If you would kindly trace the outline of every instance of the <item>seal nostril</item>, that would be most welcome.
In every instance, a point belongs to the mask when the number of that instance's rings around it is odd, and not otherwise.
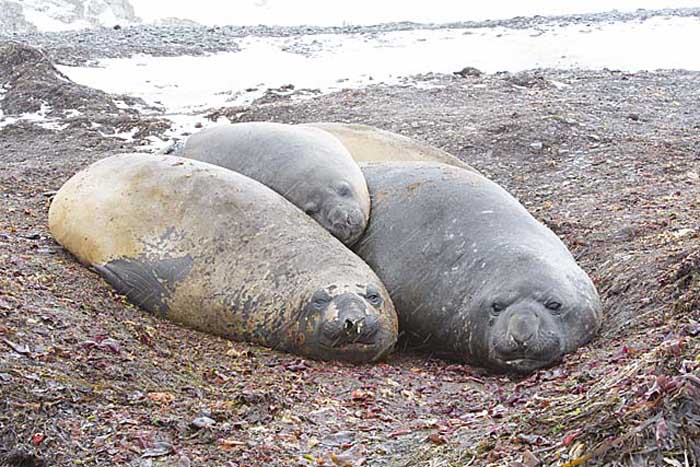
[[[344,329],[347,334],[351,334],[355,329],[355,324],[352,320],[348,319],[346,319],[344,323]]]
[[[362,224],[363,218],[362,212],[356,209],[349,213],[347,223],[352,226],[356,226]]]
[[[510,334],[511,339],[513,343],[523,347],[527,347],[529,341],[534,334],[534,331],[531,329],[519,329],[517,330],[512,330]]]

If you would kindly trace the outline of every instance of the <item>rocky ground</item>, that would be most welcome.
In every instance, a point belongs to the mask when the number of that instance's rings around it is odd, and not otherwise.
[[[424,75],[397,86],[379,85],[301,100],[274,97],[247,107],[212,109],[210,117],[228,116],[233,121],[267,120],[292,123],[321,120],[365,123],[413,137],[449,151],[507,188],[537,217],[560,235],[598,286],[607,315],[599,337],[559,365],[525,377],[488,374],[478,369],[422,354],[397,353],[382,364],[361,366],[316,362],[179,328],[131,306],[54,242],[47,229],[47,210],[52,194],[76,171],[99,158],[132,149],[150,135],[163,135],[168,121],[114,103],[126,99],[77,86],[56,73],[51,61],[91,60],[104,52],[64,54],[63,38],[52,45],[31,35],[49,54],[6,43],[0,47],[0,106],[5,113],[51,99],[51,110],[62,124],[50,129],[26,120],[0,128],[0,464],[11,465],[242,466],[673,465],[700,464],[700,220],[700,73],[680,71],[639,72],[538,70],[517,74]],[[136,125],[135,142],[126,142],[113,135]]]

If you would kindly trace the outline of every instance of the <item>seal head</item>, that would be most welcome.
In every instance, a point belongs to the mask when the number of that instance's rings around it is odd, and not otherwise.
[[[328,180],[325,185],[317,189],[313,195],[307,196],[308,200],[303,205],[304,212],[311,217],[333,235],[346,245],[352,245],[357,241],[364,231],[366,226],[365,210],[360,201],[365,194],[357,192],[349,182],[342,180]],[[304,196],[300,196],[296,199],[302,200]]]
[[[552,274],[557,268],[548,267],[530,255],[525,255],[512,263],[508,271],[498,272],[499,280],[486,281],[487,285],[463,311],[454,316],[467,316],[466,322],[462,322],[460,326],[468,339],[455,339],[455,350],[460,350],[459,342],[469,343],[462,350],[468,359],[493,368],[524,373],[548,366],[560,360],[564,354],[573,351],[590,340],[599,329],[601,305],[595,289],[587,276],[579,274]]]
[[[317,289],[302,307],[300,332],[305,354],[311,357],[326,360],[343,360],[357,362],[375,361],[383,358],[390,352],[396,342],[397,330],[397,321],[391,318],[395,315],[392,304],[383,288],[371,285],[358,284],[352,287],[339,287],[334,285]]]
[[[554,363],[591,339],[601,323],[602,307],[593,283],[558,237],[529,213],[522,204],[495,183],[474,172],[437,163],[416,162],[371,163],[362,167],[372,195],[372,218],[364,235],[353,248],[374,270],[390,292],[398,314],[403,339],[411,346],[462,361],[503,371],[528,372]]]
[[[318,128],[288,125],[270,122],[246,122],[208,128],[190,137],[178,155],[227,168],[249,177],[262,183],[280,194],[315,220],[333,235],[347,245],[352,245],[360,236],[367,226],[370,210],[369,194],[362,172],[348,151],[335,136]]]

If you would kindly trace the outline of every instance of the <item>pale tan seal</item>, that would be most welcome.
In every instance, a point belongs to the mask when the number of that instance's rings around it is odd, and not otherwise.
[[[397,319],[387,291],[372,270],[313,220],[269,188],[245,176],[217,166],[177,157],[128,154],[105,158],[73,176],[58,192],[49,209],[49,227],[56,240],[85,264],[93,267],[118,291],[147,310],[194,329],[315,358],[363,362],[377,360],[389,352],[397,338]]]
[[[314,122],[299,125],[322,129],[339,139],[348,150],[354,159],[359,162],[390,162],[413,161],[438,162],[475,171],[472,167],[445,151],[422,142],[388,131],[362,124],[352,124],[332,122]]]

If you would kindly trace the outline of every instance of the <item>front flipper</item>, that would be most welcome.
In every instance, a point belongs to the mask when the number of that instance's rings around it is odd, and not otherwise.
[[[125,258],[113,260],[103,265],[92,265],[97,271],[118,293],[126,295],[129,301],[149,311],[166,317],[168,310],[167,300],[174,291],[178,282],[186,278],[192,267],[192,258],[188,256],[177,258],[172,258],[153,261]]]

